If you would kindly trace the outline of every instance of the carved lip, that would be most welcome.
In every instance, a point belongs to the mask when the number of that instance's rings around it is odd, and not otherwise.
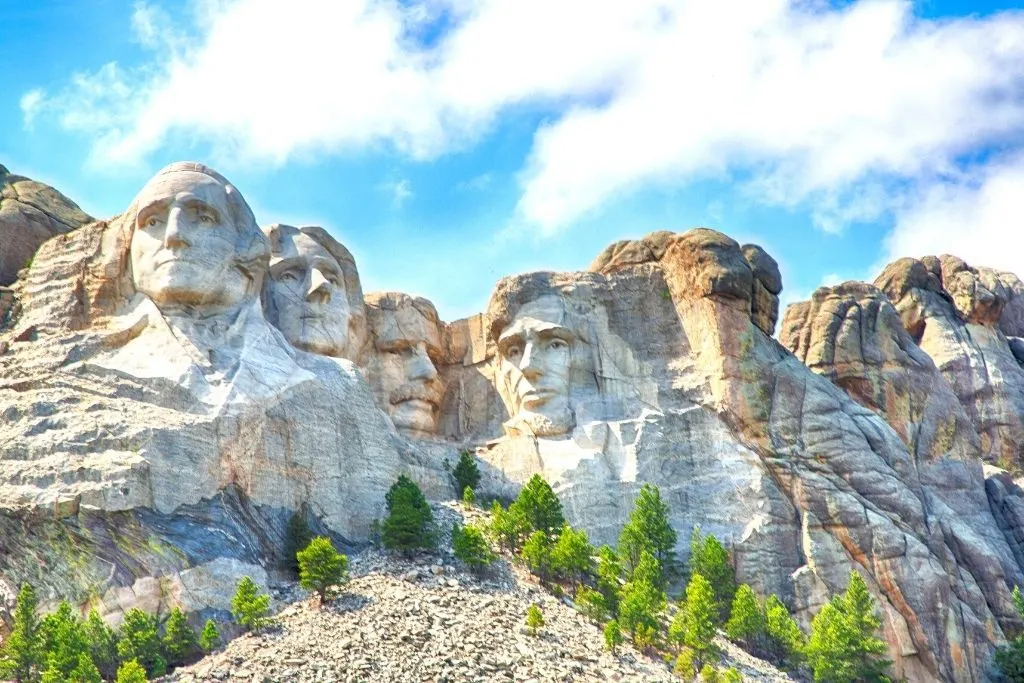
[[[553,389],[541,387],[534,387],[521,394],[522,403],[527,406],[541,404],[546,402],[558,395],[557,391]]]
[[[420,409],[432,411],[436,406],[436,404],[427,400],[419,398],[407,398],[396,403],[395,405],[407,404]]]

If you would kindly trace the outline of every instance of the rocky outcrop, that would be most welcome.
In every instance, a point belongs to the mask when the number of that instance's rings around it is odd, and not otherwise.
[[[31,261],[33,255],[41,244],[53,236],[65,233],[92,221],[75,203],[56,190],[42,183],[10,173],[4,166],[0,165],[0,285],[8,285],[15,281],[19,270]]]

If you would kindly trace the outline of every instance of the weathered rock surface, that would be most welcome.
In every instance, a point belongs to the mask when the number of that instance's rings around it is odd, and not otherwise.
[[[8,285],[17,279],[18,271],[28,264],[39,246],[49,238],[72,230],[93,220],[72,201],[56,190],[42,183],[10,173],[4,166],[0,165],[0,285]]]

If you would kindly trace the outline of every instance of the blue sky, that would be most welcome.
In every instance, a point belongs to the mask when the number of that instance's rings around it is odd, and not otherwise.
[[[893,256],[954,252],[971,263],[1024,272],[1024,14],[1009,2],[765,0],[457,0],[200,0],[35,0],[0,0],[0,161],[12,171],[51,183],[99,218],[120,212],[154,171],[172,160],[199,160],[214,166],[242,190],[261,223],[321,224],[353,250],[367,291],[391,289],[428,296],[448,320],[483,309],[497,278],[517,271],[583,269],[607,243],[657,230],[707,226],[764,246],[782,264],[785,302],[804,297],[823,283],[868,277]]]

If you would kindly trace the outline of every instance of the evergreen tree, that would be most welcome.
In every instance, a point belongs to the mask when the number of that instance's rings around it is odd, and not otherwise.
[[[147,673],[145,668],[136,660],[132,659],[121,665],[117,671],[116,678],[116,683],[147,683]]]
[[[804,634],[797,623],[790,615],[786,607],[776,595],[772,595],[767,599],[765,612],[766,620],[766,637],[765,654],[768,659],[777,665],[789,668],[796,668],[802,660],[806,640]]]
[[[722,675],[722,679],[723,683],[743,683],[743,677],[735,667],[729,667]]]
[[[695,654],[692,649],[684,647],[677,656],[673,670],[674,673],[684,680],[692,680],[696,675],[697,671]]]
[[[34,589],[27,583],[21,586],[17,599],[11,631],[0,652],[0,676],[12,679],[20,683],[30,683],[38,680],[44,660],[44,650],[39,631],[40,623],[36,615],[37,601]]]
[[[691,538],[689,567],[691,576],[699,574],[708,580],[712,587],[717,607],[716,625],[723,623],[729,617],[729,612],[736,590],[735,576],[728,552],[714,535],[701,535],[699,528],[695,527]]]
[[[684,646],[692,650],[696,661],[702,665],[717,658],[717,650],[713,642],[716,631],[717,609],[711,584],[702,574],[696,574],[691,577],[686,589],[684,610],[686,615],[683,642]]]
[[[134,607],[124,614],[124,619],[120,627],[117,646],[119,658],[124,662],[135,660],[144,667],[145,671],[152,677],[163,676],[166,670],[166,661],[162,652],[162,644],[158,632],[157,616],[148,614]]]
[[[347,556],[336,551],[329,538],[320,536],[314,539],[302,550],[297,553],[299,568],[300,585],[305,589],[315,591],[318,595],[322,604],[329,596],[329,589],[340,584],[345,580],[348,566],[348,560]]]
[[[577,588],[574,598],[574,602],[578,611],[591,620],[598,623],[602,623],[608,618],[609,614],[606,610],[605,605],[604,596],[599,592],[582,585]]]
[[[551,567],[554,574],[561,579],[570,581],[573,585],[577,585],[592,572],[594,563],[592,557],[594,550],[589,542],[585,531],[572,529],[569,525],[564,525],[551,551]]]
[[[436,536],[434,528],[433,516],[428,503],[420,488],[407,475],[401,475],[386,495],[388,515],[382,525],[382,540],[385,547],[409,555],[419,549],[429,550],[436,547]]]
[[[473,525],[463,527],[457,523],[453,526],[452,535],[452,541],[453,551],[457,559],[466,564],[473,573],[479,574],[494,561],[495,557],[481,529]]]
[[[491,510],[491,522],[489,528],[489,533],[501,548],[515,552],[521,548],[524,539],[530,532],[530,524],[522,510],[513,503],[507,510],[502,507],[499,502],[494,501]]]
[[[531,635],[536,636],[539,628],[545,624],[543,614],[540,608],[537,604],[531,604],[527,611],[526,620],[526,625],[529,630]]]
[[[738,589],[733,600],[729,619],[725,625],[725,631],[729,638],[743,644],[748,650],[759,654],[762,650],[766,632],[766,615],[759,601],[749,585],[743,584]]]
[[[618,646],[622,643],[623,638],[619,624],[615,619],[611,619],[606,625],[603,632],[605,647],[614,655]]]
[[[559,531],[566,523],[564,518],[561,504],[548,483],[541,475],[535,474],[522,489],[517,499],[509,508],[515,507],[525,516],[532,530],[542,531],[549,536]]]
[[[91,660],[95,663],[101,674],[106,679],[113,679],[116,675],[116,671],[119,663],[117,651],[117,635],[100,616],[94,607],[89,612],[85,621],[84,628],[89,647]]]
[[[685,639],[686,629],[686,622],[685,601],[679,605],[670,623],[667,636],[668,643],[678,652],[683,645]]]
[[[249,630],[259,630],[266,623],[269,610],[269,595],[259,594],[258,586],[250,577],[244,576],[238,583],[231,604],[232,614],[240,625]]]
[[[467,485],[462,492],[462,501],[464,505],[467,509],[471,509],[474,506],[476,499],[475,493],[473,488]]]
[[[667,505],[662,501],[658,487],[646,483],[641,489],[635,503],[628,522],[623,529],[619,537],[618,548],[628,578],[639,563],[643,551],[649,552],[657,559],[664,575],[660,583],[663,589],[675,569],[676,559],[674,550],[677,539],[677,535],[668,520],[669,511]]]
[[[297,553],[308,545],[313,538],[312,532],[307,522],[307,515],[306,506],[302,505],[299,510],[294,511],[289,520],[285,533],[285,542],[283,562],[283,567],[297,576],[299,571]]]
[[[667,597],[659,585],[662,574],[656,558],[649,551],[644,551],[634,572],[633,579],[623,587],[618,606],[618,620],[621,627],[629,632],[634,642],[639,646],[645,645],[658,630],[660,614],[664,611],[667,605]]]
[[[62,680],[68,677],[78,664],[80,654],[91,654],[88,640],[84,625],[79,616],[67,601],[61,601],[56,611],[43,619],[40,624],[39,632],[43,650],[47,655],[46,669],[50,676],[56,676],[55,680]]]
[[[216,625],[212,619],[208,619],[203,628],[199,638],[199,644],[203,652],[208,654],[217,648],[220,643],[220,635]]]
[[[606,611],[610,614],[615,615],[618,610],[618,601],[622,571],[617,554],[609,545],[602,545],[598,551],[598,559],[596,571],[596,588],[603,595]]]
[[[65,675],[62,671],[57,653],[47,653],[46,661],[39,679],[39,683],[64,683]]]
[[[549,535],[543,531],[537,530],[532,533],[523,546],[521,556],[527,567],[543,581],[547,581],[551,575],[551,555],[552,545]]]
[[[188,623],[185,615],[179,607],[174,607],[165,625],[165,631],[163,639],[163,646],[167,661],[170,666],[178,666],[189,663],[199,653],[200,649],[195,632]]]
[[[1004,680],[1012,682],[1024,681],[1024,634],[1018,634],[1008,645],[997,650],[995,654],[995,663]],[[1012,594],[1012,599],[1020,617],[1024,621],[1024,600],[1019,587],[1014,587]]]
[[[704,664],[700,672],[700,678],[703,683],[718,683],[719,679],[719,676],[717,668],[710,664]]]
[[[875,604],[862,577],[852,570],[848,587],[844,594],[833,597],[812,620],[811,633],[807,647],[807,656],[813,672],[815,681],[826,681],[830,683],[879,682],[890,680],[884,673],[890,664],[883,656],[887,649],[885,643],[874,635],[883,623],[875,613]]]
[[[474,490],[479,486],[480,478],[480,473],[474,457],[471,452],[467,450],[463,450],[455,467],[452,473],[456,492],[464,492],[467,487]]]
[[[102,677],[100,671],[94,663],[90,656],[84,653],[80,653],[76,665],[67,677],[67,683],[102,683]]]

